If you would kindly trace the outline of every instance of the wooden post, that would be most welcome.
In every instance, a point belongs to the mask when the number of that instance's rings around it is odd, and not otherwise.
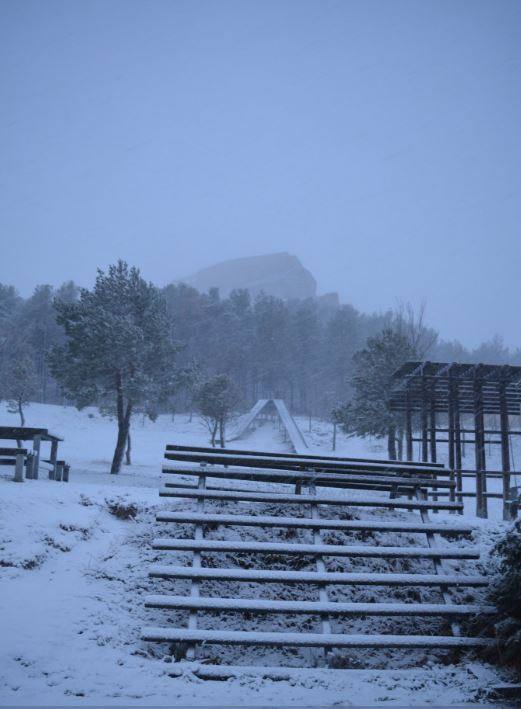
[[[424,370],[422,371],[421,388],[421,427],[422,441],[421,452],[422,462],[428,462],[428,430],[427,407]]]
[[[474,410],[475,446],[476,486],[476,516],[486,518],[487,516],[487,499],[484,494],[486,488],[484,479],[485,471],[484,419],[483,402],[483,392],[481,372],[481,366],[477,365],[474,371]]]
[[[35,435],[33,441],[33,450],[35,457],[34,462],[33,460],[32,475],[33,479],[38,479],[39,475],[39,463],[40,455],[41,439],[41,435]]]
[[[409,462],[413,460],[413,441],[412,418],[411,401],[410,392],[408,386],[406,396],[405,426],[406,440],[406,458]]]
[[[507,376],[508,368],[504,367],[499,386],[500,421],[501,439],[501,449],[503,480],[503,519],[508,520],[512,519],[510,507],[509,503],[510,499],[510,458],[509,435],[509,421],[507,399]]]
[[[58,447],[58,441],[54,440],[51,442],[50,463],[52,468],[49,472],[48,478],[52,480],[56,478],[56,472],[57,474],[56,466]]]
[[[64,466],[64,465],[63,461],[59,461],[58,463],[57,461],[56,467],[54,473],[54,478],[52,478],[56,481],[61,481],[63,476]]]
[[[435,406],[436,402],[436,398],[435,379],[432,380],[429,395],[429,427],[430,449],[430,454],[431,462],[436,463],[437,459],[436,432],[436,410]],[[433,500],[438,501],[437,488],[433,486]],[[434,509],[433,513],[438,513],[438,510]]]
[[[436,410],[435,406],[436,402],[435,382],[433,381],[431,388],[430,395],[430,412],[429,430],[430,436],[430,456],[433,463],[437,462],[436,430]]]
[[[453,393],[454,419],[455,451],[456,481],[456,488],[459,493],[463,492],[462,463],[462,456],[461,427],[461,419],[459,395],[459,383],[455,380]],[[458,497],[458,502],[463,503],[463,498],[461,493]],[[463,514],[462,510],[459,514]]]
[[[196,609],[189,612],[188,629],[192,630],[196,630],[198,625],[198,614]],[[199,598],[200,592],[200,585],[198,581],[191,580],[190,595],[193,598]],[[197,646],[195,643],[189,645],[186,652],[186,659],[195,661],[197,653]],[[192,568],[197,569],[201,567],[201,551],[193,551]],[[204,537],[203,524],[197,523],[195,526],[194,540],[202,540]],[[206,490],[206,483],[205,466],[203,466],[203,472],[199,474],[198,489],[202,491]],[[203,496],[196,501],[197,512],[204,513],[205,498]]]
[[[16,461],[15,465],[15,469],[14,482],[24,482],[24,473],[25,453],[17,453],[15,459]]]
[[[450,366],[449,371],[448,394],[448,450],[449,468],[451,472],[450,478],[451,482],[455,482],[455,429],[454,422],[455,417],[454,396],[454,379],[452,369]],[[451,488],[450,493],[450,501],[455,501],[455,492],[454,488]]]

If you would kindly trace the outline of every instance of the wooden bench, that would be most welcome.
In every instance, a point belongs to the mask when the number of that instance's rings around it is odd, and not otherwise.
[[[68,482],[69,478],[70,465],[63,460],[57,460],[53,461],[49,459],[45,459],[40,461],[48,471],[48,476],[49,480]]]
[[[14,477],[14,482],[24,482],[24,469],[26,472],[26,477],[30,478],[34,460],[33,456],[26,448],[10,447],[0,448],[0,465],[5,466],[14,466],[15,470]]]

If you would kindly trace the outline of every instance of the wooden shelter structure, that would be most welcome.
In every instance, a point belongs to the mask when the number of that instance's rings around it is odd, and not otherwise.
[[[436,462],[438,458],[438,443],[448,443],[448,464],[455,477],[458,499],[473,493],[463,493],[463,477],[476,477],[476,512],[479,517],[488,517],[487,497],[499,497],[503,498],[503,517],[511,520],[519,492],[510,486],[511,466],[511,437],[521,433],[512,427],[512,417],[521,415],[521,366],[457,363],[450,363],[410,361],[401,366],[393,375],[395,383],[389,402],[392,411],[402,413],[406,440],[406,458],[413,461],[413,442],[419,441],[422,461]],[[501,470],[487,471],[486,445],[499,445],[501,449]],[[462,470],[463,444],[474,444],[475,458],[475,470]],[[502,493],[487,492],[487,477],[503,479]],[[415,437],[414,430],[419,431],[419,437]]]

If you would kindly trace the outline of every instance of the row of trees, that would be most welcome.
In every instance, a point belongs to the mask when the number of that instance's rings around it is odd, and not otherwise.
[[[31,297],[23,301],[12,287],[0,285],[0,398],[8,399],[12,411],[18,411],[23,425],[23,404],[29,400],[62,403],[68,400],[80,406],[95,404],[118,420],[118,435],[112,470],[118,471],[129,436],[131,416],[139,411],[153,418],[159,411],[196,408],[207,422],[213,444],[218,437],[224,444],[226,422],[232,407],[252,405],[258,398],[276,396],[286,399],[294,413],[330,417],[351,434],[388,436],[390,457],[395,457],[402,437],[385,403],[392,372],[406,359],[428,357],[436,359],[500,362],[521,361],[521,352],[509,353],[498,337],[471,353],[457,343],[438,342],[437,333],[424,325],[423,316],[406,307],[371,316],[359,313],[351,306],[315,300],[289,302],[262,294],[252,301],[247,291],[236,291],[223,300],[216,289],[203,294],[181,283],[160,289],[143,280],[138,271],[121,262],[98,274],[93,290],[80,289],[70,281],[54,291],[50,286],[39,286]]]

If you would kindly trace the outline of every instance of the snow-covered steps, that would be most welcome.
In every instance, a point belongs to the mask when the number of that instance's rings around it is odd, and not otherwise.
[[[174,628],[150,628],[142,629],[143,640],[165,642],[186,642],[252,645],[321,647],[336,648],[340,647],[363,648],[465,648],[490,646],[495,643],[494,639],[446,636],[414,635],[361,635],[279,632],[199,630],[189,630]]]
[[[427,523],[421,521],[413,522],[398,520],[393,521],[338,519],[295,517],[252,515],[178,512],[166,512],[157,514],[156,521],[163,522],[239,526],[274,527],[286,527],[308,529],[333,529],[345,531],[405,532],[410,533],[468,534],[472,533],[472,527],[467,524],[457,524],[449,522]]]
[[[478,593],[488,581],[468,567],[468,560],[479,559],[479,551],[461,542],[461,536],[472,534],[473,527],[446,516],[433,523],[428,511],[460,513],[463,507],[454,500],[455,484],[448,471],[438,466],[415,466],[365,460],[348,461],[299,456],[263,455],[208,451],[172,450],[166,456],[184,464],[164,468],[170,480],[161,491],[161,497],[176,500],[176,510],[159,512],[157,521],[183,526],[182,538],[167,537],[153,540],[155,552],[192,553],[192,565],[159,563],[150,568],[149,576],[167,585],[167,592],[148,597],[145,606],[157,613],[186,611],[189,626],[145,629],[142,636],[147,640],[176,643],[195,660],[197,649],[212,643],[223,646],[218,657],[229,659],[235,645],[264,645],[284,648],[316,646],[322,649],[320,656],[326,662],[331,648],[396,648],[469,649],[490,644],[490,639],[465,637],[459,620],[495,611]],[[229,596],[274,594],[273,587],[258,584],[276,584],[284,589],[273,598],[238,598]],[[429,500],[428,495],[446,491],[450,501]],[[268,614],[278,614],[276,633]],[[362,543],[348,537],[351,532],[360,533]],[[177,584],[190,589],[186,595],[179,595]],[[186,539],[187,524],[194,530],[193,539]],[[232,614],[243,613],[238,628]],[[303,623],[295,623],[294,614],[300,614]],[[255,558],[244,555],[261,555],[256,569]],[[198,624],[203,613],[205,630]],[[239,584],[241,592],[229,584]]]
[[[157,550],[170,551],[189,551],[209,553],[250,553],[348,557],[353,558],[411,558],[422,559],[426,558],[467,559],[479,559],[480,553],[477,549],[468,547],[458,548],[454,545],[432,548],[426,547],[372,546],[368,545],[362,546],[327,544],[317,544],[218,540],[203,540],[168,538],[159,538],[152,541],[152,547]]]
[[[374,497],[368,498],[337,498],[316,495],[296,494],[288,494],[273,492],[237,491],[220,491],[208,489],[203,490],[182,488],[182,489],[166,486],[160,490],[160,496],[165,497],[243,501],[267,503],[312,504],[360,507],[379,507],[391,509],[403,509],[407,510],[430,509],[456,511],[463,511],[463,504],[454,502],[423,501],[380,499]]]
[[[476,587],[489,585],[487,581],[483,576],[445,575],[414,573],[416,574],[396,573],[371,573],[331,572],[321,573],[313,571],[257,570],[247,570],[239,568],[201,568],[161,565],[153,565],[148,573],[150,577],[162,578],[207,580],[236,581],[259,583],[301,583],[343,585],[375,585],[398,586],[457,586]]]
[[[201,597],[193,598],[184,596],[150,595],[145,598],[145,607],[169,610],[198,610],[208,612],[217,611],[265,613],[318,614],[357,616],[364,615],[377,616],[470,616],[488,614],[493,614],[496,610],[494,606],[473,604],[409,603],[364,603],[293,601],[254,599]]]

